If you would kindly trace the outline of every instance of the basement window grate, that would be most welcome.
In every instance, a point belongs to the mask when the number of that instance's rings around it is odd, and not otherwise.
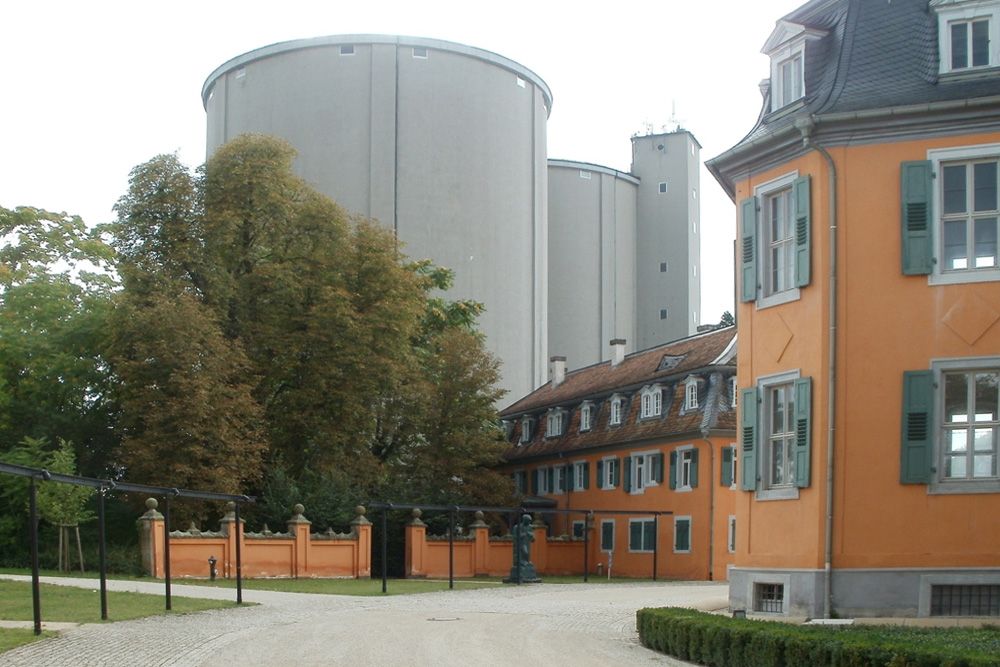
[[[931,585],[931,616],[985,616],[996,617],[1000,616],[1000,585]]]
[[[784,584],[768,583],[756,583],[754,586],[754,611],[758,612],[773,613],[783,613]]]

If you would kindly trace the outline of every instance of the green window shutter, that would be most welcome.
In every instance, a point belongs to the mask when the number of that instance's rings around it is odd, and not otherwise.
[[[620,484],[621,478],[621,463],[620,459],[615,458],[612,462],[614,466],[613,473],[613,483],[616,487]]]
[[[740,457],[741,461],[741,490],[752,491],[756,489],[757,473],[756,453],[757,449],[757,421],[758,391],[756,387],[741,389],[739,402],[741,431]]]
[[[720,484],[727,487],[732,486],[733,480],[733,461],[734,447],[723,447],[721,450],[721,465]]]
[[[632,481],[631,478],[631,457],[625,457],[622,459],[623,463],[624,472],[623,476],[624,480],[622,487],[623,491],[627,493],[631,492]]]
[[[604,462],[605,461],[601,460],[597,462],[597,468],[596,466],[597,474],[596,485],[599,489],[604,487]]]
[[[655,520],[648,520],[643,522],[643,550],[650,551],[654,551],[656,547],[657,535],[656,536],[657,524]]]
[[[670,452],[669,488],[672,489],[676,489],[677,483],[677,463],[678,455],[676,451]]]
[[[663,453],[658,453],[653,456],[654,476],[654,480],[658,483],[662,483],[664,480],[664,466],[665,458]]]
[[[567,491],[574,491],[575,479],[575,466],[569,464],[566,469],[566,483]]]
[[[583,489],[588,489],[589,487],[590,472],[589,471],[589,462],[584,462],[583,467]]]
[[[932,272],[932,253],[931,218],[933,191],[931,161],[912,161],[901,163],[901,182],[902,199],[901,203],[902,273],[906,275],[926,275]]]
[[[692,450],[691,469],[691,477],[690,484],[691,488],[697,488],[698,484],[698,449]]]
[[[933,377],[932,371],[904,371],[901,458],[901,484],[925,484],[931,482],[932,462],[932,432],[934,420]]]
[[[555,467],[549,467],[547,471],[548,481],[548,489],[550,493],[557,491],[559,490],[555,488]]]
[[[810,201],[810,176],[806,175],[793,181],[794,212],[796,255],[795,263],[796,271],[796,287],[806,287],[810,282],[810,262],[811,244],[810,240],[811,228]]]
[[[642,547],[642,532],[643,524],[639,521],[631,521],[629,525],[629,551],[639,551]]]
[[[795,486],[799,488],[807,488],[810,483],[811,451],[811,378],[802,378],[795,381],[794,386],[795,406],[794,410],[795,430],[794,458],[795,462]]]
[[[675,519],[675,540],[674,551],[690,551],[690,519]]]
[[[538,468],[531,471],[531,493],[534,495],[538,495],[538,486],[539,478],[538,480],[539,472]]]
[[[751,302],[756,300],[757,296],[756,246],[757,220],[756,197],[750,197],[743,200],[740,205],[741,215],[741,237],[740,241],[741,267],[740,277],[741,287],[741,302]]]

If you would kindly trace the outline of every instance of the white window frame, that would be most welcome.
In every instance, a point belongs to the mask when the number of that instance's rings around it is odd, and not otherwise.
[[[643,517],[639,518],[629,518],[629,540],[628,549],[629,553],[653,553],[656,545],[655,542],[658,537],[657,532],[657,523],[654,517]],[[632,526],[636,524],[642,524],[639,548],[633,548],[632,537]],[[648,525],[653,526],[653,534],[652,536],[653,544],[647,544],[647,539],[646,526]]]
[[[567,466],[564,464],[553,465],[553,487],[550,492],[557,495],[565,492],[567,488],[566,484],[567,478]]]
[[[770,113],[791,107],[804,98],[807,93],[805,86],[805,49],[807,42],[818,39],[827,33],[823,31],[812,29],[785,21],[779,21],[774,31],[762,50],[770,59]],[[784,67],[791,67],[789,80],[785,80],[783,73]]]
[[[682,492],[688,492],[692,490],[691,482],[692,476],[692,470],[694,463],[694,445],[684,445],[676,448],[676,472],[677,476],[676,481],[675,491]]]
[[[699,384],[697,378],[690,378],[684,382],[685,390],[685,411],[691,411],[699,409]]]
[[[575,539],[584,539],[585,524],[585,520],[573,520],[571,523],[570,532],[570,536]],[[579,527],[579,534],[577,534],[578,530]]]
[[[688,554],[692,552],[693,536],[693,524],[691,516],[674,516],[674,523],[673,553]],[[677,549],[678,528],[678,524],[687,522],[688,549]]]
[[[429,50],[425,47],[412,47],[412,57],[418,59],[427,59],[429,56]]]
[[[738,380],[736,376],[732,376],[730,379],[730,385],[731,397],[730,408],[738,408],[738,397],[739,393],[738,388]]]
[[[520,446],[531,442],[533,438],[533,432],[532,434],[534,420],[528,416],[524,416],[521,421],[521,431],[519,441]]]
[[[615,549],[615,539],[616,523],[614,519],[602,519],[600,523],[601,528],[599,538],[600,541],[599,545],[601,553],[613,553]],[[610,548],[605,548],[604,537],[604,525],[611,525],[611,541]]]
[[[617,487],[614,482],[615,470],[620,466],[620,462],[616,456],[607,456],[602,458],[602,471],[603,479],[602,490],[613,490]]]
[[[932,0],[930,4],[938,19],[939,74],[953,74],[972,73],[1000,66],[1000,0]],[[975,66],[970,63],[965,67],[952,70],[952,55],[951,26],[958,23],[970,23],[976,20],[988,20],[989,54],[989,63]],[[972,54],[970,39],[969,48],[969,59]]]
[[[759,210],[756,233],[756,249],[757,279],[760,290],[756,300],[757,308],[760,309],[798,300],[800,296],[800,288],[795,285],[795,269],[794,200],[789,212],[790,216],[786,223],[789,236],[780,239],[781,246],[787,250],[786,246],[790,245],[788,265],[785,267],[787,286],[781,289],[772,289],[770,275],[773,266],[772,251],[772,234],[769,223],[768,204],[776,196],[793,196],[793,183],[800,176],[797,170],[754,187],[755,204]]]
[[[934,262],[932,272],[928,277],[929,284],[934,285],[1000,281],[1000,266],[994,268],[946,270],[944,266],[944,221],[943,190],[944,186],[943,167],[951,163],[996,159],[998,163],[998,172],[1000,172],[1000,143],[927,150],[927,158],[932,164],[932,171],[937,177],[933,179],[932,211],[933,231],[933,256],[939,260]],[[966,217],[972,218],[971,211]]]
[[[615,394],[609,399],[609,418],[608,422],[609,426],[615,426],[623,424],[624,398],[620,395]]]
[[[546,438],[560,437],[565,434],[566,418],[566,409],[556,408],[547,410],[546,419]]]
[[[630,494],[634,495],[643,494],[647,487],[654,487],[659,485],[655,478],[655,466],[654,457],[658,456],[661,452],[658,450],[648,450],[646,451],[630,453],[631,479],[631,489]]]
[[[594,408],[594,404],[590,402],[583,402],[580,407],[580,424],[579,428],[580,432],[586,432],[592,430],[593,424]]]
[[[574,491],[585,491],[586,473],[586,461],[577,461],[572,463],[573,487],[572,487]]]
[[[732,482],[728,489],[735,491],[739,489],[739,476],[740,472],[739,463],[740,449],[737,442],[730,442],[729,446],[732,452]]]
[[[928,487],[928,493],[935,494],[1000,493],[1000,476],[952,478],[946,478],[945,452],[946,434],[949,430],[956,430],[945,421],[945,376],[950,373],[985,371],[1000,371],[1000,357],[975,357],[971,358],[947,359],[932,360],[931,366],[934,376],[935,423],[933,425],[933,458],[935,471]],[[974,421],[969,424],[978,424],[982,430],[992,429],[994,468],[1000,474],[1000,421]]]
[[[548,466],[541,466],[537,468],[537,477],[538,481],[537,490],[539,496],[550,495],[552,492],[549,487]]]
[[[758,378],[758,394],[761,400],[758,410],[758,454],[757,459],[759,483],[754,497],[759,500],[774,500],[795,499],[799,498],[799,489],[795,484],[794,470],[785,471],[786,482],[779,485],[771,482],[772,457],[771,408],[772,391],[781,385],[794,396],[794,381],[800,378],[800,372],[796,370]],[[794,442],[794,414],[786,415],[786,423],[791,430],[786,432],[790,442]],[[794,447],[791,458],[794,463]]]
[[[658,417],[662,415],[662,388],[657,383],[643,388],[641,392],[641,412],[640,416],[644,419],[649,418]]]

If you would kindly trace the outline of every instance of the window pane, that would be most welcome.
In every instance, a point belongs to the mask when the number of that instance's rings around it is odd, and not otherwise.
[[[945,477],[950,478],[965,478],[967,475],[967,460],[965,456],[955,456],[947,457],[945,463]]]
[[[976,67],[981,66],[985,66],[989,64],[989,22],[986,20],[980,20],[971,23],[972,33],[972,65]]]
[[[994,447],[994,438],[995,430],[991,428],[980,429],[976,428],[974,432],[974,451],[978,453],[985,452],[992,452]]]
[[[958,69],[968,67],[968,48],[967,23],[957,23],[951,25],[951,69]]]
[[[966,212],[966,165],[953,165],[943,167],[943,178],[944,210],[945,214]]]
[[[968,269],[967,254],[967,245],[966,238],[967,224],[965,220],[958,221],[946,221],[944,225],[944,243],[945,269]]]
[[[963,423],[969,421],[968,400],[968,375],[963,373],[957,373],[944,375],[945,391],[945,423]]]
[[[975,421],[980,422],[987,421],[994,422],[998,421],[998,384],[1000,384],[1000,372],[985,372],[975,374]]]
[[[973,476],[976,478],[988,478],[997,476],[996,463],[996,457],[990,453],[989,455],[977,455],[974,459],[974,469]]]
[[[964,454],[967,450],[967,432],[964,428],[949,431],[946,446],[946,453],[950,454],[959,453]]]
[[[975,268],[987,268],[997,266],[997,218],[983,218],[975,221],[974,238]]]
[[[784,446],[783,441],[772,443],[771,454],[771,484],[775,486],[779,486],[786,483],[785,469]]]
[[[974,211],[992,211],[997,210],[997,161],[974,164]]]

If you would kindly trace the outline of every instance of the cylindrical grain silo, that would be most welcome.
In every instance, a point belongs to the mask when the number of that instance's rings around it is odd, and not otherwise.
[[[449,42],[409,37],[354,35],[291,41],[257,49],[226,62],[207,77],[202,94],[207,115],[208,153],[240,133],[255,132],[284,137],[298,150],[297,172],[349,211],[374,218],[395,229],[410,258],[428,258],[455,271],[456,279],[450,298],[471,298],[484,302],[487,310],[479,322],[490,350],[503,360],[503,387],[512,392],[507,398],[522,396],[545,381],[547,364],[547,202],[546,125],[552,94],[537,74],[497,54]]]

